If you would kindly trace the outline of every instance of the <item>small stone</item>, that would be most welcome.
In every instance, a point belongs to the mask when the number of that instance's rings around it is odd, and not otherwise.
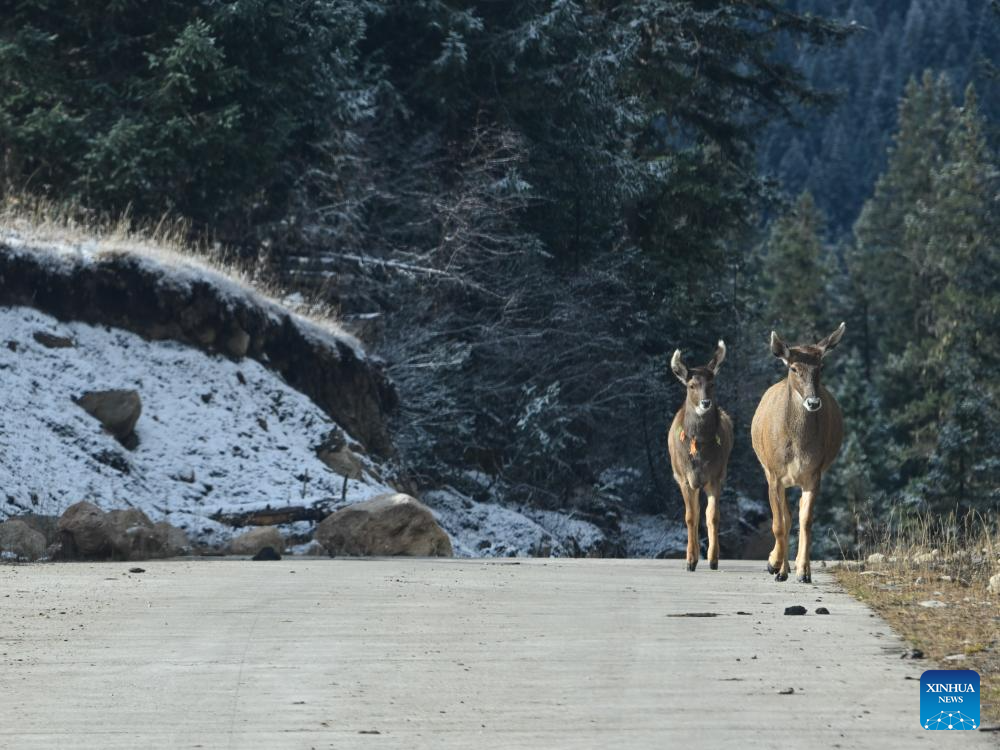
[[[785,608],[784,613],[786,615],[804,615],[807,613],[807,609],[803,606],[799,605],[793,605]]]
[[[40,331],[33,334],[34,340],[43,346],[51,349],[72,348],[76,346],[75,341],[71,338]]]
[[[243,358],[247,353],[250,342],[250,338],[249,334],[237,325],[231,331],[224,341],[224,347],[226,352],[231,356],[237,359]]]
[[[953,654],[943,658],[943,661],[950,662],[964,662],[968,657],[964,654]]]
[[[281,556],[272,546],[265,546],[258,551],[251,559],[254,561],[276,561],[281,560]]]
[[[828,615],[830,614],[829,610],[825,607],[818,607],[815,611],[816,614],[821,615]]]
[[[987,588],[988,592],[995,594],[1000,594],[1000,572],[990,577],[988,586]]]
[[[924,654],[921,650],[917,649],[912,649],[907,651],[906,651],[901,655],[900,659],[924,659]]]
[[[278,529],[271,526],[254,528],[231,540],[228,547],[229,554],[240,555],[254,555],[266,547],[270,547],[276,550],[284,550],[284,541]]]
[[[915,579],[914,584],[917,585],[921,585],[925,583],[925,579],[921,576]]]
[[[137,574],[146,572],[144,568],[138,567],[131,567],[128,572]]]
[[[925,600],[918,603],[920,606],[928,608],[943,608],[949,606],[944,602],[937,600]]]
[[[791,695],[795,693],[794,687],[788,687],[778,691],[778,695]]]
[[[886,556],[882,553],[873,553],[868,556],[867,562],[871,564],[880,564],[886,561]]]

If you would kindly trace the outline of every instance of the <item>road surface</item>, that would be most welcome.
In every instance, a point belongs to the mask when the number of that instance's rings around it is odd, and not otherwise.
[[[928,664],[899,659],[904,646],[883,621],[838,588],[817,564],[813,584],[776,583],[759,562],[723,561],[718,571],[687,572],[679,560],[343,560],[288,558],[277,563],[211,559],[129,563],[0,565],[0,748],[269,748],[546,748],[931,748],[942,741],[919,727],[919,675]],[[996,735],[964,732],[962,748],[995,747]],[[791,604],[807,607],[806,616],[783,615]]]

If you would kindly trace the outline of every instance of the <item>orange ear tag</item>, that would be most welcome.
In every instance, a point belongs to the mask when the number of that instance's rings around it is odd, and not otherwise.
[[[697,453],[697,448],[696,439],[692,438],[689,449],[690,456],[695,456]]]
[[[685,431],[681,427],[678,434],[679,438],[682,442],[685,441],[686,437]]]

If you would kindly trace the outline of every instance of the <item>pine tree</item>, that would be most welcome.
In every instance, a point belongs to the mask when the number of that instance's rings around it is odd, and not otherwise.
[[[763,312],[765,322],[773,328],[780,329],[784,335],[803,342],[815,337],[827,327],[829,311],[826,284],[829,277],[827,255],[823,245],[824,220],[809,192],[803,192],[789,212],[777,219],[771,229],[763,250],[764,258],[762,288],[765,304]]]
[[[906,343],[922,333],[921,309],[929,295],[933,269],[926,265],[920,247],[907,243],[906,229],[918,204],[929,201],[933,188],[933,175],[944,159],[948,134],[954,117],[950,86],[946,78],[935,79],[928,71],[920,83],[911,79],[899,109],[899,128],[894,138],[886,171],[876,184],[874,196],[865,204],[855,228],[856,250],[852,255],[852,274],[871,320],[871,338],[866,348],[878,347],[881,356],[902,350]]]

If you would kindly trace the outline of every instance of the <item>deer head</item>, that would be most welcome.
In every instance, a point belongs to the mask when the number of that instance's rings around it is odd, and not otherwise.
[[[711,359],[705,366],[688,369],[683,363],[680,350],[675,350],[670,363],[671,369],[674,374],[687,388],[687,405],[694,410],[698,416],[702,416],[712,409],[714,401],[714,380],[726,355],[726,346],[720,338],[715,352]]]
[[[822,408],[821,383],[822,359],[840,342],[847,326],[843,321],[835,331],[814,345],[787,346],[775,331],[771,332],[770,346],[772,353],[788,367],[788,381],[791,388],[798,397],[798,401],[807,412],[815,412]]]

